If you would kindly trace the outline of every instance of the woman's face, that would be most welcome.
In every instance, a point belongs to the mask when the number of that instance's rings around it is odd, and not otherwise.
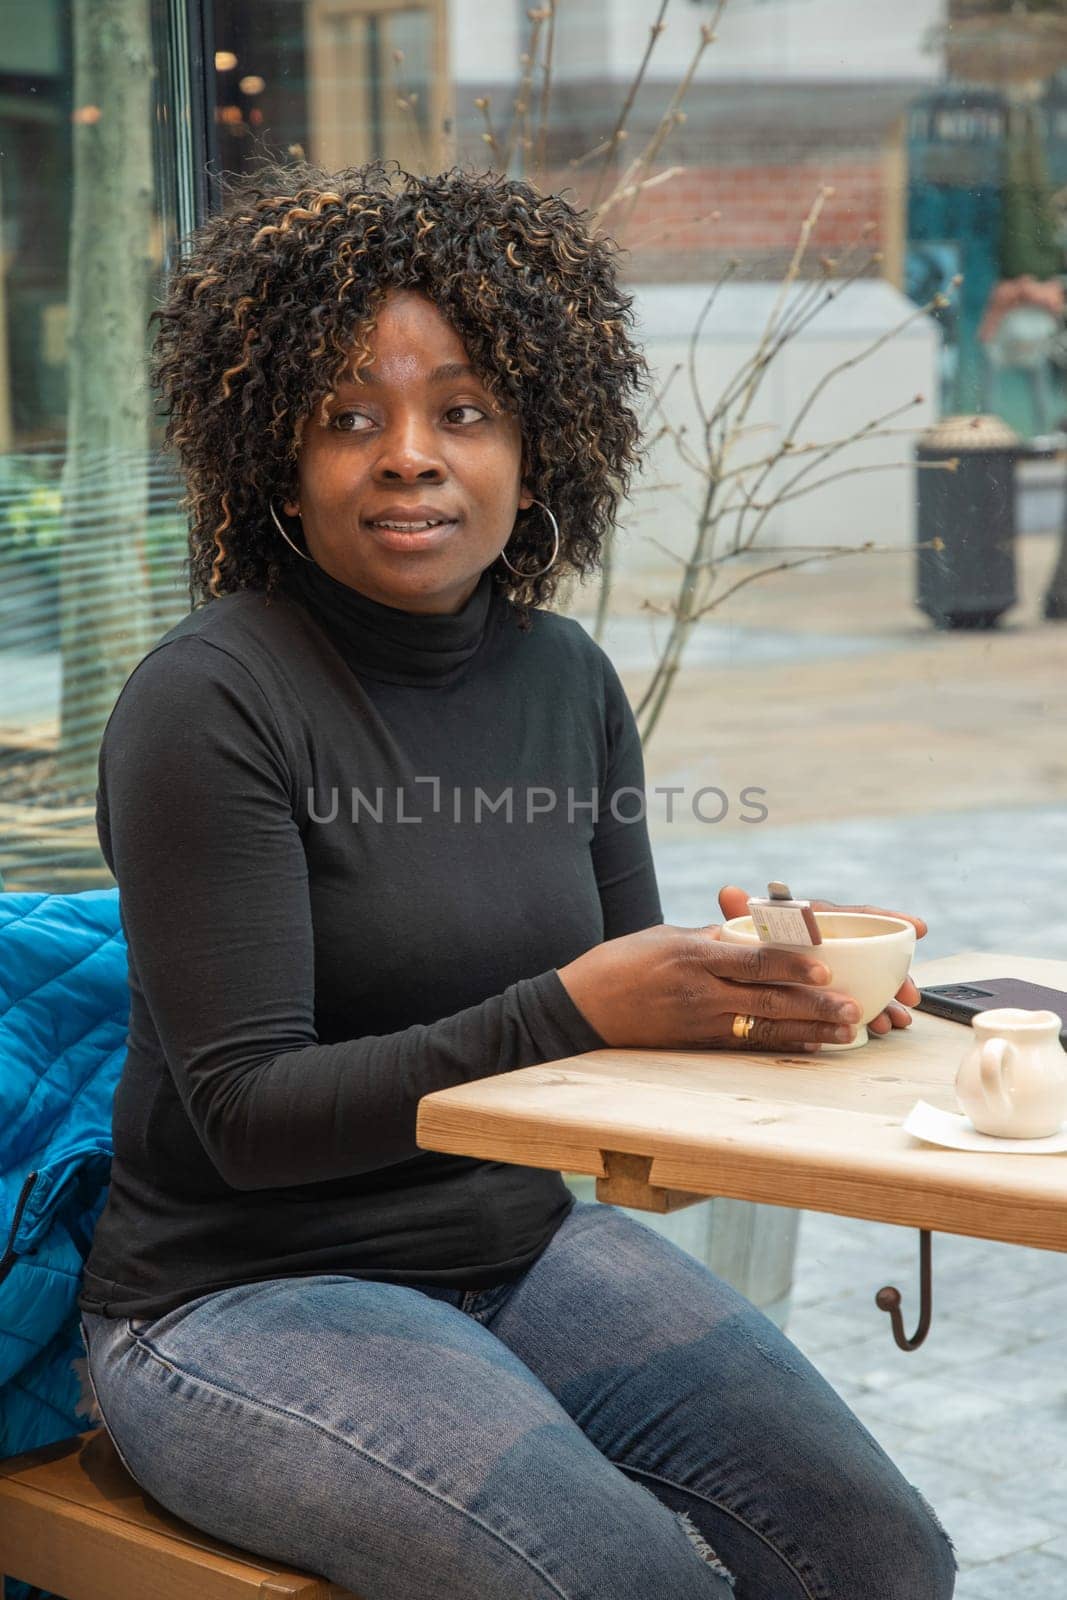
[[[358,381],[343,380],[321,417],[318,405],[305,423],[298,456],[300,499],[284,504],[289,515],[300,515],[310,554],[331,576],[381,603],[414,613],[454,613],[461,608],[511,535],[517,510],[533,503],[521,483],[521,435],[518,417],[499,412],[473,370],[461,339],[428,297],[414,291],[393,290],[384,298],[368,346],[373,357]],[[444,525],[422,535],[388,530],[382,523],[422,522],[428,518],[445,518]]]

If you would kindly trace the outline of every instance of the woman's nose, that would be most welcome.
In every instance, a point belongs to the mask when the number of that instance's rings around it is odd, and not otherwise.
[[[423,418],[411,414],[394,418],[381,434],[379,450],[375,466],[376,476],[388,481],[423,479],[438,480],[444,477],[446,469],[440,453],[439,442],[432,426]]]

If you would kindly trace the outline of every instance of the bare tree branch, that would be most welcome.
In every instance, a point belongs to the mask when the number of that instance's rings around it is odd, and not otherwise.
[[[506,161],[502,152],[492,123],[490,108],[491,96],[478,96],[473,103],[475,108],[482,113],[485,124],[485,130],[482,134],[482,140],[489,146],[495,163],[502,171],[506,170]]]
[[[704,404],[696,371],[696,352],[703,326],[723,286],[736,272],[740,263],[734,259],[727,263],[708,295],[692,331],[688,344],[687,362],[691,389],[696,407],[704,428],[705,442],[707,446],[710,425],[709,417]]]
[[[527,14],[532,24],[530,39],[526,50],[520,59],[523,67],[518,93],[514,101],[503,157],[503,171],[508,171],[517,141],[523,151],[527,148],[526,129],[533,77],[542,27],[551,13],[547,9],[531,10]]]
[[[684,115],[680,109],[701,58],[714,37],[714,29],[725,8],[726,0],[720,0],[713,22],[701,27],[697,46],[687,69],[658,125],[636,163],[638,175],[648,170],[669,134]],[[623,198],[632,195],[628,212],[615,227],[624,228],[628,222],[640,191],[640,183],[635,190],[628,183],[624,191],[620,188],[612,192],[607,200],[592,208],[594,219],[598,221]]]
[[[953,472],[958,470],[959,458],[950,458],[945,460],[931,461],[914,461],[910,460],[881,463],[871,463],[841,470],[791,492],[776,494],[773,499],[760,505],[758,509],[768,511],[814,492],[842,479],[864,474],[897,469],[913,465],[917,470],[935,470]]]
[[[556,0],[546,0],[550,12],[548,27],[539,110],[539,123],[537,136],[535,170],[539,182],[543,180],[545,171],[548,121],[552,84],[552,73],[554,53],[556,12]]]
[[[610,166],[611,157],[620,142],[627,136],[626,124],[657,41],[666,26],[664,20],[670,0],[661,0],[659,12],[655,22],[651,25],[647,45],[637,72],[632,81],[611,135],[605,143],[605,157],[597,177],[589,207],[595,212],[605,177]]]

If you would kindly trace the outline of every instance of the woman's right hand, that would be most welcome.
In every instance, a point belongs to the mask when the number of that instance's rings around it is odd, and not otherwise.
[[[575,1005],[609,1046],[640,1048],[749,1048],[790,1052],[853,1039],[861,1008],[849,995],[829,988],[830,973],[814,951],[811,955],[764,946],[739,946],[720,941],[718,924],[697,928],[659,925],[600,943],[557,971]],[[746,1045],[731,1032],[736,1015],[756,1017]]]

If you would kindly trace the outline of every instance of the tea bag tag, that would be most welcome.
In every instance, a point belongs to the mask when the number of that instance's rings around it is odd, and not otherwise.
[[[821,945],[822,937],[809,901],[793,899],[787,884],[775,881],[768,884],[768,898],[751,897],[747,903],[754,927],[761,942],[770,944],[807,945]]]

